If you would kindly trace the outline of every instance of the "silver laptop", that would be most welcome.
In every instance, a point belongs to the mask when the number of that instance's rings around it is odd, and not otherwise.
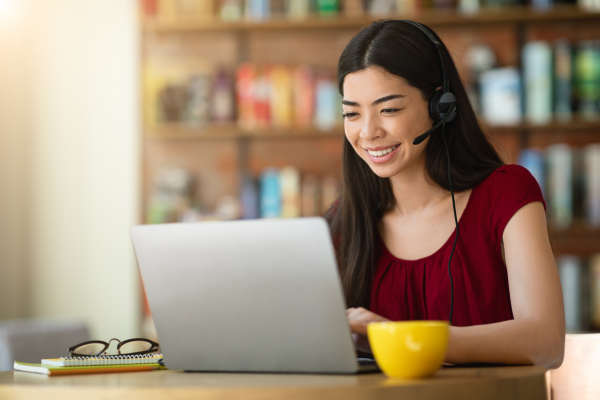
[[[328,226],[323,218],[292,219],[150,225],[134,226],[131,232],[138,263],[166,365],[172,369],[196,371],[300,372],[305,373],[350,373],[376,369],[374,362],[358,363],[345,314],[345,304]]]

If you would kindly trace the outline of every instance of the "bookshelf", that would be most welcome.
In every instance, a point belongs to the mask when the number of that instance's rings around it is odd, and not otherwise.
[[[333,30],[343,28],[358,29],[377,19],[411,19],[432,27],[473,26],[486,26],[490,24],[520,24],[542,22],[569,22],[594,21],[598,19],[598,14],[583,11],[579,7],[571,5],[557,5],[547,11],[538,11],[522,6],[511,6],[494,9],[485,9],[475,14],[461,14],[454,11],[424,10],[414,15],[375,16],[367,15],[356,17],[337,16],[333,17],[318,17],[314,16],[299,20],[282,17],[275,17],[265,21],[245,21],[225,22],[215,17],[198,20],[179,20],[155,18],[146,18],[143,22],[143,28],[146,33],[167,32],[187,32],[250,31],[269,31],[319,29],[326,29]]]
[[[525,41],[542,39],[551,40],[564,36],[575,41],[600,37],[600,13],[585,12],[575,5],[561,5],[544,12],[521,6],[485,9],[475,14],[465,15],[454,11],[424,10],[415,15],[374,17],[369,15],[322,17],[313,16],[300,20],[278,17],[259,22],[245,21],[223,22],[217,16],[197,19],[154,16],[142,18],[142,63],[157,59],[184,60],[189,56],[201,57],[232,71],[242,63],[297,65],[304,63],[334,72],[338,57],[344,44],[363,26],[375,19],[410,18],[433,27],[446,42],[460,70],[465,58],[464,49],[477,42],[488,43],[496,53],[499,65],[520,65],[520,49]],[[219,175],[222,189],[197,188],[197,194],[208,209],[214,207],[218,197],[227,194],[237,195],[240,172],[247,171],[256,176],[263,165],[283,166],[275,162],[282,158],[269,156],[269,147],[275,146],[278,152],[297,153],[297,149],[314,147],[297,166],[301,171],[321,175],[327,172],[325,168],[334,167],[333,173],[339,173],[341,166],[337,150],[342,148],[343,129],[340,125],[324,132],[311,127],[240,129],[235,121],[192,127],[178,122],[153,126],[144,125],[143,135],[144,157],[144,213],[152,182],[152,176],[161,163],[176,163],[183,158],[182,165],[198,176],[207,171]],[[515,162],[520,149],[532,145],[546,145],[563,140],[578,145],[600,141],[600,121],[586,121],[576,116],[570,122],[535,125],[524,123],[513,126],[485,126],[493,137],[507,162]],[[314,156],[320,153],[320,157],[330,158],[329,162],[317,162]],[[267,157],[258,161],[255,151]],[[207,159],[217,163],[218,167],[207,165]]]
[[[310,16],[301,20],[279,17],[257,22],[246,21],[224,22],[215,17],[200,19],[181,19],[141,16],[142,67],[149,63],[188,64],[190,58],[199,59],[234,73],[240,64],[248,62],[258,65],[284,65],[293,67],[304,64],[329,73],[333,79],[338,58],[344,46],[360,28],[377,19],[412,19],[433,27],[446,44],[463,78],[469,80],[467,48],[480,43],[488,45],[495,54],[498,66],[514,66],[521,69],[521,50],[526,42],[537,40],[552,42],[564,36],[575,43],[585,40],[600,39],[600,13],[587,12],[574,5],[557,5],[544,13],[524,6],[484,9],[475,14],[465,15],[453,11],[425,10],[413,15],[402,15],[346,17],[342,14],[331,17]],[[157,174],[165,166],[174,165],[189,172],[194,179],[190,195],[205,211],[217,208],[221,198],[228,195],[239,196],[243,176],[248,174],[256,178],[268,167],[281,168],[288,165],[297,167],[302,177],[310,175],[323,179],[340,174],[343,127],[338,124],[325,132],[312,127],[264,128],[242,129],[236,121],[204,124],[196,127],[176,122],[149,125],[144,117],[142,137],[143,211],[142,220],[147,222],[148,206]],[[524,122],[514,125],[484,125],[507,163],[516,163],[519,152],[528,147],[544,148],[560,142],[578,148],[593,143],[600,143],[600,119],[590,120],[576,113],[568,123],[553,121],[539,125]],[[550,238],[555,256],[574,255],[585,261],[600,251],[600,229],[590,227],[578,213],[570,227],[561,230],[549,223]]]

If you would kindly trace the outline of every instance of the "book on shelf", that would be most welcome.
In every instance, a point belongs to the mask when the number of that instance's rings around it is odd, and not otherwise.
[[[149,355],[127,356],[111,356],[89,357],[68,357],[53,359],[43,359],[40,364],[24,363],[15,360],[13,367],[15,371],[29,372],[53,376],[60,375],[92,374],[103,373],[132,372],[157,370],[166,368],[162,365],[163,358],[162,354],[147,354]]]
[[[279,171],[274,168],[269,168],[262,172],[260,179],[259,201],[260,217],[263,218],[281,218],[281,191],[279,175]]]
[[[567,122],[571,120],[573,107],[572,101],[573,59],[573,50],[571,45],[567,39],[559,39],[554,45],[554,111],[557,120],[561,122]]]
[[[594,228],[600,228],[600,143],[594,143],[584,147],[583,152],[583,169],[585,208],[585,218],[588,225]]]
[[[544,155],[542,151],[538,149],[532,148],[527,148],[522,150],[519,154],[518,159],[518,164],[526,168],[534,177],[540,186],[542,192],[546,197],[546,184],[545,186],[546,178],[544,160]]]
[[[552,50],[549,44],[543,41],[533,41],[525,44],[522,49],[523,67],[524,94],[525,100],[525,116],[527,121],[533,124],[546,124],[552,121]]]
[[[547,191],[548,195],[546,200],[548,204],[549,217],[553,224],[560,229],[565,229],[571,226],[573,219],[573,151],[567,144],[557,144],[548,147],[546,151],[547,157]]]
[[[519,72],[516,67],[504,67],[489,70],[482,73],[480,77],[480,99],[483,117],[490,125],[518,125],[521,121],[521,80]]]
[[[592,121],[600,119],[600,40],[589,40],[579,42],[578,50],[576,55],[575,64],[575,75],[578,110],[583,119]]]
[[[300,172],[296,167],[290,166],[286,166],[280,170],[281,206],[281,217],[286,218],[296,218],[300,216]]]
[[[600,254],[595,254],[590,258],[588,267],[589,269],[590,297],[590,318],[591,328],[595,330],[600,330]]]
[[[576,332],[581,331],[583,327],[582,314],[582,296],[581,292],[582,284],[582,269],[581,260],[577,257],[573,255],[563,255],[557,260],[563,296],[565,315],[565,322],[567,331],[572,332]]]

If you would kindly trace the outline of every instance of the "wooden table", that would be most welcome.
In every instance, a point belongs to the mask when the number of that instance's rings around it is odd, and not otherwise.
[[[142,399],[146,400],[211,399],[242,399],[246,400],[263,399],[329,399],[351,400],[356,399],[484,399],[539,400],[546,399],[545,369],[531,366],[463,368],[442,368],[432,379],[406,380],[392,379],[380,374],[346,375],[318,375],[235,373],[187,373],[179,371],[161,371],[48,377],[44,375],[10,371],[0,373],[0,399],[87,399]]]

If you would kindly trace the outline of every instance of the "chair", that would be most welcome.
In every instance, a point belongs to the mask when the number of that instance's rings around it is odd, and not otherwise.
[[[15,360],[28,363],[39,363],[42,358],[55,358],[68,355],[67,349],[75,344],[89,340],[89,335],[87,327],[83,322],[63,319],[40,319],[21,319],[0,321],[0,371],[12,370]]]
[[[600,399],[600,334],[566,334],[564,361],[560,368],[550,371],[552,400],[583,400]]]

